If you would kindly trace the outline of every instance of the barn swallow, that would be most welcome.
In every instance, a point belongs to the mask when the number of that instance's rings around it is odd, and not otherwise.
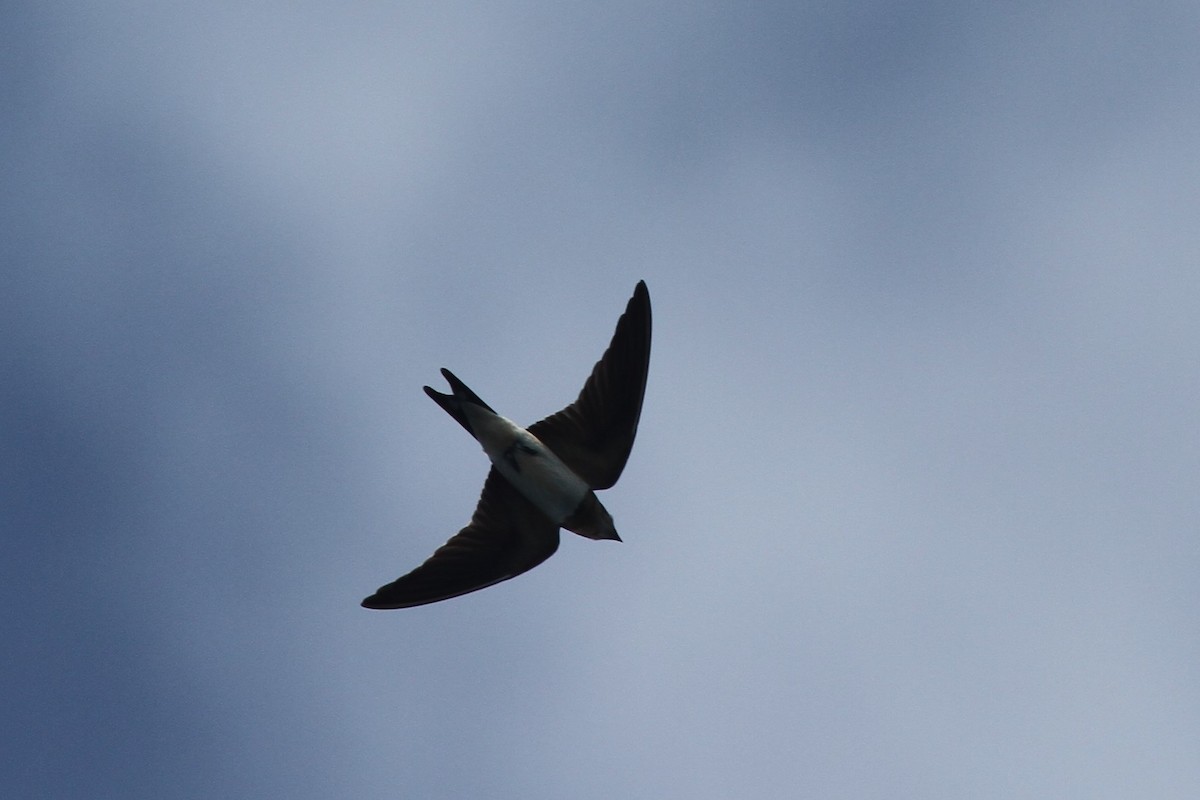
[[[480,443],[492,464],[471,521],[416,569],[377,590],[361,604],[370,609],[396,609],[432,603],[479,590],[524,573],[549,558],[558,548],[560,527],[594,540],[620,540],[611,517],[594,492],[614,486],[628,459],[637,430],[647,379],[651,338],[651,304],[646,284],[641,280],[627,304],[608,347],[572,404],[525,429],[498,414],[449,370],[440,370],[452,390],[449,395],[425,386],[424,391]]]

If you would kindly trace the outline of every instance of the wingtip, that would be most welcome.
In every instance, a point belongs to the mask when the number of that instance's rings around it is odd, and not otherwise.
[[[371,610],[393,610],[404,607],[403,605],[383,600],[378,592],[360,601],[360,607]]]
[[[651,301],[647,285],[644,280],[640,280],[636,286],[628,305],[627,310],[631,310],[635,307],[640,306],[643,310],[644,315],[649,321]]]

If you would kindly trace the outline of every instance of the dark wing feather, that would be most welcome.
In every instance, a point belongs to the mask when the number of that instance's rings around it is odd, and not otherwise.
[[[559,543],[558,527],[493,468],[487,478],[478,504],[470,523],[441,547],[422,565],[393,582],[382,587],[361,603],[365,608],[392,609],[410,607],[447,599],[490,586],[525,572],[543,562],[555,552]]]
[[[596,365],[575,402],[558,412],[530,426],[529,430],[545,444],[594,489],[607,489],[617,481],[629,456],[637,430],[647,380],[651,338],[651,310],[649,294],[645,282],[639,282],[618,323],[609,347]]]

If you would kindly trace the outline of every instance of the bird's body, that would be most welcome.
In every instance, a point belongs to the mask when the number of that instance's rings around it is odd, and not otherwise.
[[[525,429],[494,411],[452,373],[442,370],[453,391],[449,395],[424,386],[426,393],[477,439],[493,464],[471,522],[414,571],[383,587],[362,602],[365,607],[383,609],[416,606],[464,594],[509,579],[541,563],[557,550],[560,527],[589,538],[619,540],[612,518],[594,492],[611,487],[622,472],[636,434],[648,370],[651,324],[649,295],[644,282],[640,281],[619,322],[608,349],[597,363],[575,403]]]
[[[493,465],[508,482],[557,525],[590,538],[618,539],[614,528],[610,536],[590,535],[590,531],[613,527],[611,517],[599,502],[591,488],[551,450],[531,433],[510,420],[478,406],[468,405],[465,410],[478,439]],[[568,521],[581,529],[576,530]]]

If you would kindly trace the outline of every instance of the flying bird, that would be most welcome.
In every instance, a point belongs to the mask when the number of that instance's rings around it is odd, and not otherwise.
[[[370,609],[396,609],[432,603],[479,590],[524,573],[549,558],[558,548],[560,527],[594,540],[620,540],[611,517],[594,492],[614,486],[628,459],[638,427],[648,371],[651,337],[651,304],[646,284],[640,281],[620,318],[608,348],[594,367],[575,402],[525,429],[501,416],[447,369],[440,370],[452,390],[449,395],[425,386],[424,392],[479,441],[492,464],[471,521],[416,569],[377,590],[361,604]]]

